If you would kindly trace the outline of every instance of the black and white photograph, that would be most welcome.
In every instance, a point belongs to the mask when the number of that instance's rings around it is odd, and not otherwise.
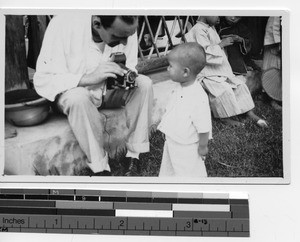
[[[0,203],[0,241],[62,242],[131,241],[221,241],[299,241],[299,213],[297,196],[299,189],[299,106],[299,64],[300,10],[297,1],[220,1],[155,1],[117,0],[95,1],[72,1],[0,0],[0,110]]]
[[[195,182],[224,181],[237,182],[250,181],[285,183],[289,182],[290,159],[286,151],[288,136],[285,129],[289,118],[287,97],[289,84],[287,64],[284,57],[288,56],[287,39],[287,14],[280,12],[223,11],[219,15],[188,11],[144,14],[98,11],[69,11],[47,14],[33,11],[22,14],[8,11],[4,14],[5,27],[2,40],[5,46],[4,60],[5,64],[4,107],[5,125],[3,172],[3,178],[20,177],[77,177],[96,177],[103,180],[121,177],[129,178],[140,177],[149,178],[151,182],[182,182],[186,180]]]

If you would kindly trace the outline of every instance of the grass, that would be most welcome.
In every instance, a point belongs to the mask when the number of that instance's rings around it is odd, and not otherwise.
[[[210,141],[209,146],[209,153],[206,160],[206,165],[209,177],[283,177],[283,158],[282,135],[282,112],[274,109],[266,102],[262,99],[262,95],[255,97],[256,110],[255,110],[258,115],[263,117],[269,122],[269,129],[263,129],[259,127],[252,121],[242,117],[238,118],[245,123],[245,127],[232,127],[223,123],[218,120],[213,120],[213,140]]]
[[[269,124],[269,128],[265,129],[260,128],[252,121],[242,116],[238,117],[239,121],[245,123],[244,127],[233,127],[224,123],[217,119],[213,119],[212,123],[213,127],[213,139],[209,141],[209,152],[205,163],[207,171],[209,177],[283,177],[283,157],[282,134],[282,112],[274,109],[270,105],[267,99],[260,93],[253,98],[256,105],[255,113],[261,117],[265,118]],[[150,138],[150,152],[139,155],[142,167],[140,176],[154,177],[158,176],[163,151],[164,139],[163,134],[159,131],[155,131]],[[110,162],[114,177],[122,175],[123,170],[122,163],[118,161],[125,155],[121,154],[116,160]]]

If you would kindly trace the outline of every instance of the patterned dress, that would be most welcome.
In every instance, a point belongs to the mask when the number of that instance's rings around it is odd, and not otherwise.
[[[187,42],[197,42],[205,48],[207,65],[198,75],[198,79],[202,84],[204,88],[208,93],[210,104],[214,117],[219,118],[226,118],[245,113],[254,108],[254,103],[249,90],[245,83],[246,81],[244,76],[235,76],[230,65],[225,52],[219,45],[221,41],[219,36],[214,27],[212,27],[202,22],[198,22],[186,35]]]
[[[251,33],[247,27],[242,23],[240,21],[235,24],[231,25],[225,24],[224,22],[219,31],[219,35],[222,39],[222,36],[231,35],[237,35],[242,38],[242,42],[236,42],[232,45],[225,48],[229,62],[235,75],[245,75],[247,74],[247,70],[246,61],[247,55],[251,49],[251,41],[252,43]]]

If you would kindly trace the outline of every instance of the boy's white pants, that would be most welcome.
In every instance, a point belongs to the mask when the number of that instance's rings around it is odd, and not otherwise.
[[[57,104],[59,109],[68,116],[68,119],[73,132],[81,148],[88,158],[88,164],[93,172],[100,172],[104,170],[110,171],[107,154],[104,149],[104,124],[98,109],[93,102],[89,90],[83,87],[77,87],[64,92],[58,99]],[[128,129],[128,135],[126,141],[126,146],[128,150],[137,153],[149,152],[149,130],[151,119],[153,96],[152,82],[150,78],[139,74],[136,80],[138,87],[132,90],[127,91],[122,89],[109,91],[104,100],[105,104],[110,107],[120,107],[125,104],[126,122]]]
[[[204,161],[198,153],[198,149],[199,143],[195,143],[186,145],[178,143],[174,141],[170,138],[166,136],[166,140],[164,146],[162,161],[159,174],[159,177],[173,176],[188,177],[207,177],[207,173]]]

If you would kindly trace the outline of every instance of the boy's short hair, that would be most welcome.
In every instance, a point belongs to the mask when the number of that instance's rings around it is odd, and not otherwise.
[[[196,42],[187,42],[189,43],[184,43],[177,46],[172,50],[171,49],[170,55],[176,55],[178,59],[178,62],[184,67],[185,67],[189,68],[192,73],[196,75],[202,71],[206,64],[206,54],[204,49],[201,45]]]

